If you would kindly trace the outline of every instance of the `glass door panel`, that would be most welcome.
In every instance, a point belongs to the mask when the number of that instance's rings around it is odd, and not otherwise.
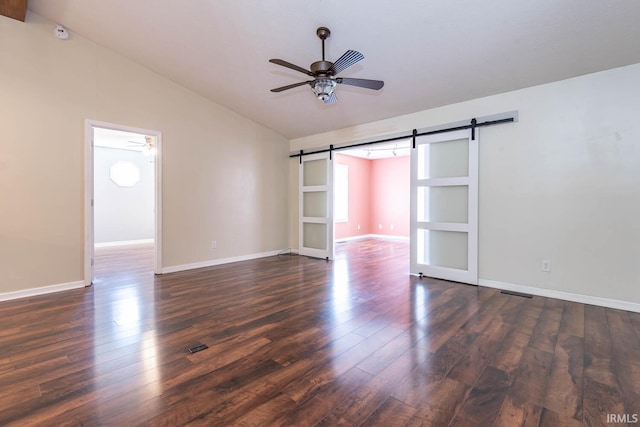
[[[327,250],[327,241],[326,237],[327,229],[327,224],[311,223],[303,223],[303,247],[320,250]]]
[[[311,192],[303,192],[303,217],[312,217],[327,218],[327,197],[325,191],[315,191]]]
[[[419,186],[417,189],[418,193],[417,197],[418,219],[419,222],[443,222],[468,223],[468,186]]]
[[[324,159],[312,160],[303,160],[303,186],[309,186],[326,185],[327,181],[327,163],[328,159]]]
[[[469,149],[468,138],[454,140],[417,145],[418,164],[418,179],[426,179],[468,176],[469,158]]]
[[[419,228],[417,236],[418,240],[417,245],[418,262],[422,264],[427,265],[464,270],[468,270],[468,254],[467,250],[468,242],[468,238],[467,233],[460,232],[420,229]]]

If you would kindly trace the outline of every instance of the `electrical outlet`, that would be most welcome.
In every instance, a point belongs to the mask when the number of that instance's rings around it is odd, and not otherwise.
[[[378,228],[379,226],[379,229],[382,229],[382,224],[379,224]]]
[[[213,240],[211,243],[211,248],[213,249],[217,248],[217,241]]]
[[[361,229],[361,225],[359,223],[357,226],[357,230],[360,230]]]
[[[394,226],[392,223],[390,226],[391,231],[392,230],[394,230]]]
[[[546,272],[550,272],[551,270],[551,265],[550,260],[544,259],[543,259],[541,263],[541,267],[542,271]]]

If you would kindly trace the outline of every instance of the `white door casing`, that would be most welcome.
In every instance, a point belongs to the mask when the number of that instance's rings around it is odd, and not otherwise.
[[[154,140],[155,156],[154,167],[155,183],[154,188],[155,204],[154,208],[155,216],[155,227],[154,240],[155,244],[154,273],[161,274],[162,266],[162,174],[161,166],[162,140],[161,132],[86,119],[85,124],[85,141],[84,184],[85,188],[84,195],[84,215],[85,219],[84,236],[84,278],[85,286],[91,286],[94,278],[94,246],[95,242],[94,233],[94,128],[103,128],[151,136]]]

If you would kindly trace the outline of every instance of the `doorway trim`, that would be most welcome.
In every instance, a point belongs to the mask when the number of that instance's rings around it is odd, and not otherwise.
[[[158,131],[87,119],[85,119],[85,148],[84,171],[84,278],[85,286],[91,286],[93,281],[94,269],[93,261],[94,257],[94,211],[93,207],[94,195],[94,128],[100,128],[148,135],[154,137],[156,151],[154,165],[154,208],[155,224],[154,239],[155,243],[154,274],[162,274],[162,173],[161,169],[162,161],[162,133]]]

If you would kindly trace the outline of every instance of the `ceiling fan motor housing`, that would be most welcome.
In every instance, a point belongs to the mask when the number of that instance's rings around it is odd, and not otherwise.
[[[330,72],[330,69],[333,65],[333,63],[329,61],[323,61],[325,60],[321,61],[318,61],[311,64],[310,68],[313,73],[317,75],[326,75],[333,74],[333,72]]]

